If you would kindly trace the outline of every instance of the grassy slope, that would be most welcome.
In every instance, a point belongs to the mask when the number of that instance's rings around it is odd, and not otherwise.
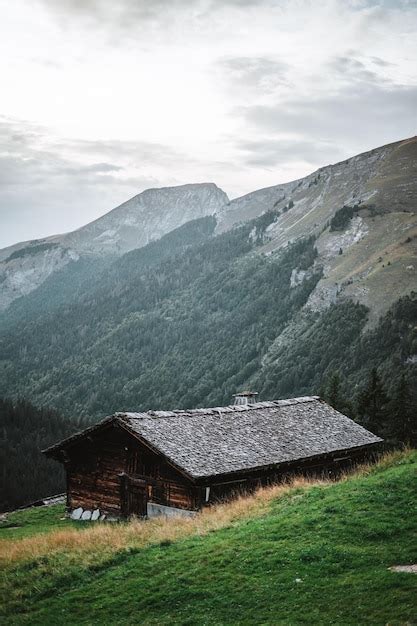
[[[66,561],[65,552],[24,561],[5,569],[5,588],[9,598],[4,617],[7,624],[166,624],[362,624],[412,624],[417,618],[417,575],[389,572],[390,565],[417,562],[417,452],[395,457],[373,469],[336,484],[291,489],[248,518],[229,522],[227,527],[202,536],[195,534],[178,542],[160,541],[158,545],[120,550],[104,561],[84,567],[82,558]]]
[[[0,542],[14,541],[44,533],[48,533],[52,530],[72,528],[76,530],[85,529],[86,526],[78,524],[72,521],[65,516],[65,509],[64,505],[56,505],[48,507],[35,507],[27,509],[18,510],[8,514],[4,519],[0,521]]]
[[[385,314],[389,307],[400,298],[409,293],[416,282],[415,270],[405,270],[410,266],[416,267],[417,253],[417,214],[398,212],[363,218],[369,233],[362,239],[346,248],[342,242],[344,231],[331,233],[326,231],[322,234],[317,243],[319,251],[331,242],[340,239],[340,246],[343,250],[343,254],[334,256],[329,262],[328,275],[320,281],[319,287],[330,287],[336,284],[342,285],[347,281],[353,281],[350,285],[344,285],[342,294],[348,296],[354,301],[358,301],[370,308],[370,319],[372,327],[378,320],[379,316]]]

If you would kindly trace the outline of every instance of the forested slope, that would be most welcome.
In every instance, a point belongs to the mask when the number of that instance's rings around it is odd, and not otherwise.
[[[116,409],[173,406],[193,406],[200,403],[229,402],[231,394],[260,366],[260,360],[270,343],[295,313],[302,307],[320,276],[319,271],[297,288],[291,288],[290,278],[293,266],[308,269],[316,257],[313,240],[299,241],[280,254],[265,256],[253,254],[263,242],[265,230],[275,216],[271,213],[240,228],[180,250],[173,233],[143,249],[129,253],[97,278],[94,290],[86,289],[73,304],[67,303],[52,313],[5,325],[2,337],[2,386],[16,395],[23,389],[38,402],[52,404],[71,414],[95,417]],[[197,223],[190,223],[187,228],[208,234],[212,218],[204,218]],[[189,231],[183,226],[180,239],[189,241]]]
[[[263,254],[279,211],[269,211],[262,216],[215,237],[215,217],[194,220],[145,247],[129,253],[98,271],[94,264],[77,274],[78,266],[65,268],[62,280],[70,285],[48,310],[48,292],[57,294],[55,282],[41,286],[45,299],[35,292],[21,309],[17,302],[3,319],[0,338],[1,356],[0,392],[15,397],[23,393],[36,404],[55,406],[67,416],[82,416],[91,421],[117,410],[137,410],[227,404],[238,389],[249,384],[266,399],[320,392],[335,405],[385,437],[406,441],[416,440],[417,295],[412,292],[395,304],[376,326],[367,330],[368,309],[347,298],[319,312],[305,306],[322,275],[322,264],[316,250],[316,241],[313,237],[301,239],[273,253]],[[404,419],[407,429],[393,422]]]
[[[38,408],[26,401],[13,402],[9,400],[0,398],[0,464],[2,468],[0,476],[0,511],[9,510],[43,497],[65,491],[64,469],[42,455],[41,450],[72,433],[82,427],[82,422],[64,418],[55,411],[48,409]]]

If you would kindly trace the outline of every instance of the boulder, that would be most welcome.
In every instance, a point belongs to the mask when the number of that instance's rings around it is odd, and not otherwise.
[[[81,517],[83,513],[83,509],[82,507],[78,507],[71,512],[70,518],[73,520],[79,520]]]

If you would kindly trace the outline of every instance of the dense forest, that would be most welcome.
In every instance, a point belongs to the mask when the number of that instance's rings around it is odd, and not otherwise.
[[[216,237],[209,237],[214,225],[214,218],[203,218],[147,247],[127,254],[94,279],[94,290],[88,278],[74,301],[63,303],[50,313],[33,314],[27,321],[18,316],[15,325],[6,324],[0,339],[2,346],[2,392],[15,395],[24,391],[39,404],[56,406],[67,415],[82,415],[93,419],[115,410],[194,406],[203,403],[213,404],[229,402],[232,394],[261,366],[261,359],[270,343],[304,304],[321,275],[318,269],[298,287],[291,287],[290,278],[293,268],[309,269],[316,256],[313,239],[296,242],[280,254],[266,256],[253,253],[262,245],[266,228],[277,217],[271,213],[235,230]]]
[[[347,300],[317,314],[303,308],[321,276],[314,238],[299,240],[270,255],[261,253],[268,236],[268,226],[277,219],[277,212],[271,211],[254,220],[216,237],[214,217],[203,218],[189,223],[145,247],[99,266],[96,259],[74,262],[32,294],[14,304],[0,322],[0,393],[16,398],[23,395],[40,406],[54,406],[66,417],[76,416],[92,422],[117,410],[167,409],[226,404],[240,387],[249,385],[265,399],[318,393],[332,398],[335,405],[389,439],[401,441],[415,440],[417,335],[417,294],[413,293],[399,301],[374,328],[367,329],[368,310],[363,306]],[[380,416],[375,419],[365,401],[372,376],[385,393]],[[404,428],[400,424],[400,397],[405,398]],[[304,278],[293,282],[293,271]]]
[[[1,440],[0,451],[1,471],[0,494],[0,511],[6,511],[31,502],[40,498],[65,491],[65,485],[63,468],[59,464],[47,459],[42,455],[41,450],[55,442],[71,434],[83,426],[82,421],[65,420],[54,410],[42,408],[37,408],[27,401],[21,400],[14,402],[10,400],[0,398],[0,434]]]

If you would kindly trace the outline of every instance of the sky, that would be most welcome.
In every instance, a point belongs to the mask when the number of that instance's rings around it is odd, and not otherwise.
[[[215,182],[232,198],[266,186],[297,179],[324,165],[417,134],[417,0],[322,0],[87,0],[0,0],[0,248],[20,241],[72,230],[94,219],[146,188],[198,182]]]

